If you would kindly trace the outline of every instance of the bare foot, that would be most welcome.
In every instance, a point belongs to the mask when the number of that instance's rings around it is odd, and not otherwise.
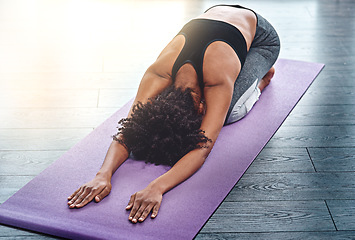
[[[258,88],[260,89],[261,93],[265,87],[269,85],[270,82],[274,75],[275,71],[274,67],[272,67],[268,72],[262,79],[259,83]]]

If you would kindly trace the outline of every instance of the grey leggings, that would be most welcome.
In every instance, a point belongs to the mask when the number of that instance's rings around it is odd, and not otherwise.
[[[255,36],[247,55],[246,60],[235,82],[233,96],[226,120],[225,124],[229,124],[237,121],[244,117],[248,113],[259,98],[260,94],[259,88],[257,87],[260,80],[261,80],[274,64],[279,54],[280,48],[280,41],[278,35],[275,30],[269,22],[258,14],[257,14],[257,24]]]

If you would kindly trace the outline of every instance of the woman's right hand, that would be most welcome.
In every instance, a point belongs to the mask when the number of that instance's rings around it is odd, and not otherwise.
[[[97,175],[94,179],[83,185],[78,189],[69,197],[68,198],[68,202],[69,208],[80,208],[84,206],[94,199],[95,199],[96,202],[99,202],[110,193],[112,187],[110,178],[106,176]]]

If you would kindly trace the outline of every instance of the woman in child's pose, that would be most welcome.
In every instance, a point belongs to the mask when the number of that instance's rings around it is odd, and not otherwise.
[[[69,208],[81,208],[94,199],[97,203],[111,192],[111,177],[116,170],[132,153],[135,158],[158,164],[171,165],[171,169],[153,181],[144,189],[132,195],[126,209],[131,211],[128,219],[134,223],[143,222],[151,211],[151,217],[156,218],[162,200],[163,194],[191,176],[201,167],[209,154],[223,125],[235,122],[245,116],[259,98],[260,93],[269,83],[274,74],[273,66],[279,54],[280,44],[276,31],[263,17],[251,10],[237,5],[218,5],[209,9],[203,14],[187,23],[182,29],[163,50],[157,59],[147,70],[142,79],[134,102],[128,117],[120,121],[121,126],[109,148],[105,159],[101,168],[93,180],[83,185],[68,198]]]

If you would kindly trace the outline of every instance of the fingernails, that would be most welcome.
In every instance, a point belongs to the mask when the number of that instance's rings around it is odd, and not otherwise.
[[[133,223],[137,223],[137,220],[135,219],[132,220]]]
[[[154,217],[157,215],[153,214],[151,216],[152,218],[156,218]]]
[[[129,220],[132,220],[132,217],[129,217]]]
[[[139,218],[139,220],[141,223],[144,219],[143,218]]]

